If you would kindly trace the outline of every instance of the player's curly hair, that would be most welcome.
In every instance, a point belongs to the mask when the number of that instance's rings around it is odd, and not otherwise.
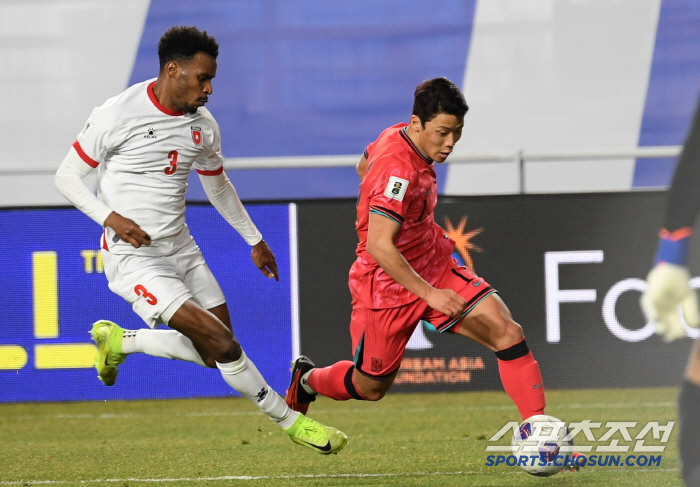
[[[192,58],[199,52],[203,52],[211,56],[216,60],[219,50],[219,46],[216,40],[213,36],[208,35],[206,31],[201,31],[193,26],[174,26],[166,31],[159,40],[158,47],[159,64],[161,70],[170,61],[179,61]]]
[[[468,110],[468,106],[462,93],[458,87],[448,79],[443,77],[426,80],[419,84],[415,90],[412,114],[417,116],[421,121],[421,125],[424,127],[426,123],[441,113],[445,113],[456,117],[461,120]]]

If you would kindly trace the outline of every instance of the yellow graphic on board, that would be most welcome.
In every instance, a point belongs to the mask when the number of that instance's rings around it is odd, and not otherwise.
[[[34,337],[39,340],[59,338],[60,333],[59,318],[58,256],[56,251],[37,251],[32,253],[33,315]],[[96,348],[93,343],[39,343],[34,346],[34,366],[38,369],[91,368],[94,364]],[[19,370],[25,367],[28,361],[28,352],[21,345],[0,345],[0,370]],[[101,255],[94,251],[80,252],[85,261],[85,273],[103,272]],[[88,256],[91,265],[88,270]],[[93,268],[93,258],[96,262]]]

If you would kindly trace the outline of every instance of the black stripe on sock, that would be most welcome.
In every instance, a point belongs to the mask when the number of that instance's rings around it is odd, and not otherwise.
[[[363,400],[362,396],[358,392],[355,387],[354,383],[352,382],[352,378],[355,367],[354,366],[349,368],[344,378],[344,385],[347,391],[354,399],[359,400]]]
[[[494,352],[498,359],[505,361],[515,360],[516,359],[524,356],[529,353],[529,349],[526,343],[525,338],[522,341],[506,349]]]

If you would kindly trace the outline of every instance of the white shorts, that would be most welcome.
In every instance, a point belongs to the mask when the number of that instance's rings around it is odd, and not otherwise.
[[[162,257],[127,255],[118,255],[102,250],[104,269],[111,290],[131,304],[133,309],[146,323],[149,327],[154,328],[161,323],[167,324],[175,313],[188,299],[193,298],[206,310],[225,303],[225,298],[218,283],[208,267],[197,244],[193,240],[174,254]]]

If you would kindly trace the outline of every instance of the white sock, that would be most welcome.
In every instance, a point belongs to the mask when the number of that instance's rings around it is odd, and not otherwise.
[[[299,413],[290,409],[285,402],[266,382],[252,361],[247,358],[244,351],[241,358],[234,362],[224,364],[216,363],[224,379],[231,387],[253,403],[272,420],[276,422],[284,429],[290,428],[299,417]]]
[[[125,330],[122,341],[122,351],[127,354],[134,353],[144,353],[148,355],[197,363],[198,365],[206,366],[201,357],[194,347],[190,339],[175,330],[164,330],[141,329],[137,330]]]
[[[310,370],[302,376],[300,382],[304,390],[309,394],[316,395],[317,393],[318,392],[314,391],[308,383],[308,379],[310,374],[314,369]]]

